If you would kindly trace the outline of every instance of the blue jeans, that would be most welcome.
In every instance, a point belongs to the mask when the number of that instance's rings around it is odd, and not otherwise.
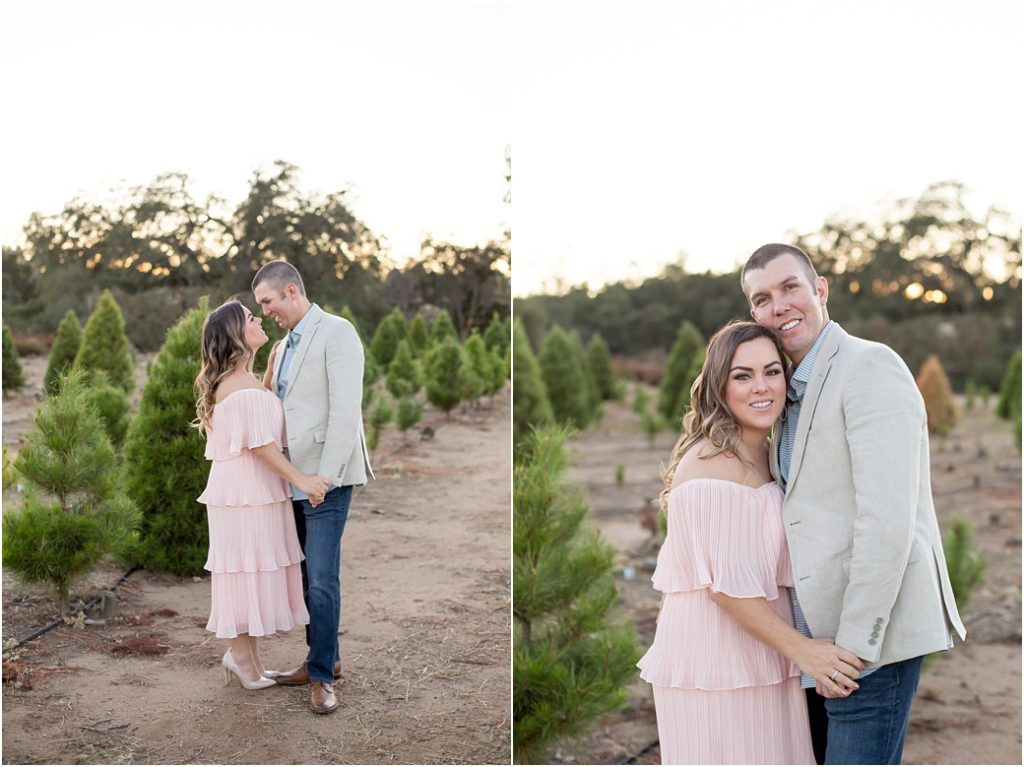
[[[861,688],[844,698],[826,699],[824,703],[828,716],[828,731],[826,764],[900,764],[911,707],[920,676],[922,656],[880,667],[868,676],[857,680]]]
[[[306,641],[308,646],[307,667],[311,680],[333,683],[333,666],[340,658],[338,635],[341,607],[340,577],[341,549],[340,545],[347,518],[353,490],[351,485],[330,490],[321,504],[314,509],[308,500],[293,501],[296,526],[300,545],[306,558],[301,566],[304,599],[310,616],[310,621],[306,628]]]

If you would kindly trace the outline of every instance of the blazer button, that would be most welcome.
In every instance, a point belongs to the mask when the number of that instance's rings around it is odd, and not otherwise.
[[[873,646],[877,644],[877,640],[875,639],[869,639],[868,644]]]
[[[877,631],[873,631],[875,632],[872,632],[871,636],[873,639],[877,639],[879,635],[879,632]]]

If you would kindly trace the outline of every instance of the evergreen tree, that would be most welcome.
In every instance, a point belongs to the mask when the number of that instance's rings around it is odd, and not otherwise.
[[[492,368],[492,361],[486,345],[478,333],[474,331],[464,345],[464,350],[469,366],[477,380],[477,396],[493,393],[494,372]]]
[[[101,372],[93,373],[86,390],[86,399],[93,407],[99,416],[105,431],[115,449],[120,450],[124,443],[130,421],[130,402],[124,391],[110,384],[105,374]]]
[[[18,388],[24,385],[25,379],[19,357],[8,325],[4,321],[2,331],[3,335],[2,342],[2,389],[5,391]]]
[[[121,311],[109,290],[103,290],[96,307],[86,324],[81,344],[74,365],[89,373],[96,370],[105,372],[110,383],[122,389],[129,396],[135,388],[134,368],[128,340],[124,329],[125,325]]]
[[[922,395],[926,411],[929,431],[947,434],[957,423],[959,417],[949,381],[937,355],[931,355],[924,362],[917,378],[917,385]]]
[[[76,314],[70,308],[59,324],[55,340],[49,358],[43,386],[45,393],[52,394],[56,392],[59,377],[73,365],[82,341],[82,329]]]
[[[442,310],[434,322],[431,334],[431,345],[435,346],[441,343],[448,338],[458,341],[458,334],[454,325],[448,312]]]
[[[574,330],[570,335],[574,358],[574,363],[580,371],[584,384],[584,392],[586,397],[587,415],[587,423],[591,424],[600,421],[602,416],[602,400],[599,389],[590,367],[586,352],[580,340],[578,333]]]
[[[555,326],[549,333],[543,344],[539,358],[541,371],[554,418],[559,421],[581,429],[587,426],[591,421],[591,403],[587,377],[580,360],[577,347],[570,336],[563,331],[559,326]]]
[[[3,565],[30,582],[47,582],[55,587],[61,611],[67,610],[70,585],[78,578],[88,573],[108,554],[122,554],[134,543],[140,513],[118,488],[118,467],[115,452],[90,401],[82,372],[73,370],[61,380],[59,393],[45,400],[37,410],[33,427],[15,461],[16,471],[30,483],[22,509],[3,516]]]
[[[688,404],[689,390],[694,380],[689,377],[693,364],[693,359],[704,346],[704,341],[698,329],[688,320],[683,322],[679,329],[667,362],[666,372],[661,384],[658,403],[658,412],[670,423],[678,423],[683,414],[684,402]]]
[[[396,353],[388,368],[386,384],[388,391],[397,399],[417,393],[422,385],[422,378],[417,364],[407,339],[403,339],[398,345]]]
[[[493,394],[499,392],[504,388],[505,382],[508,376],[505,357],[500,349],[495,348],[490,351],[491,377],[488,388],[488,393]]]
[[[508,348],[511,342],[509,335],[509,327],[500,317],[497,312],[493,312],[492,318],[485,331],[483,338],[486,345],[491,350],[498,349],[503,355]]]
[[[1018,348],[1011,359],[1005,371],[1000,389],[1000,395],[996,410],[998,416],[1006,420],[1010,420],[1014,418],[1015,413],[1019,413],[1021,409],[1022,386],[1021,382],[1022,366],[1022,354]]]
[[[365,410],[372,401],[374,396],[374,384],[381,378],[382,372],[381,366],[374,356],[371,350],[367,349],[364,353],[363,394],[362,408]]]
[[[426,352],[430,345],[430,335],[425,321],[421,315],[417,314],[409,324],[408,333],[407,337],[411,345],[411,349],[416,357],[420,357]]]
[[[446,416],[450,418],[450,412],[462,399],[465,377],[464,368],[464,356],[460,347],[454,337],[447,337],[431,349],[427,356],[426,377],[426,392],[428,400],[434,405],[445,412]]]
[[[407,433],[408,429],[416,425],[421,419],[423,411],[423,402],[410,396],[403,396],[398,403],[396,414],[396,425],[403,437],[403,444],[408,444]]]
[[[952,527],[949,533],[944,539],[944,551],[951,585],[957,606],[961,611],[965,608],[974,589],[985,579],[986,564],[981,554],[973,545],[973,533],[968,523],[963,518],[957,518],[952,521]]]
[[[375,451],[379,444],[380,435],[383,429],[393,418],[394,411],[389,401],[387,396],[382,395],[376,398],[376,403],[371,411],[370,418],[371,427],[369,435],[367,435],[367,446],[369,450]]]
[[[553,413],[539,365],[521,322],[518,318],[514,323],[512,353],[514,357],[513,371],[513,444],[518,445],[532,426],[544,424],[553,420]]]
[[[527,437],[514,469],[513,576],[514,649],[513,670],[513,733],[516,763],[546,762],[545,747],[556,738],[581,735],[597,716],[617,709],[627,698],[626,684],[635,677],[635,664],[639,657],[635,627],[616,613],[618,595],[613,576],[614,550],[592,526],[584,525],[588,511],[578,490],[567,488],[562,478],[569,464],[565,444],[570,432],[563,427],[540,427]]]
[[[400,312],[397,308],[380,322],[376,330],[371,343],[370,349],[375,359],[385,368],[389,365],[397,351],[399,342],[405,337],[405,321]]]
[[[677,419],[673,422],[668,422],[664,421],[662,422],[675,427],[681,428],[683,418],[690,407],[691,403],[691,391],[694,383],[701,372],[706,356],[706,347],[701,347],[694,356],[685,380],[685,384],[680,393],[679,400],[676,407],[679,415]]]
[[[169,331],[152,367],[143,392],[137,416],[131,421],[125,445],[127,492],[143,513],[142,537],[136,560],[150,569],[182,575],[201,575],[208,552],[208,531],[205,508],[195,500],[205,488],[211,466],[204,456],[205,440],[200,431],[190,426],[196,417],[193,383],[200,369],[200,348],[202,324],[209,311],[208,301],[203,297],[198,307],[186,313]]]
[[[616,398],[617,392],[616,381],[609,348],[604,340],[599,334],[594,334],[586,350],[589,370],[602,400],[612,400]]]
[[[635,414],[642,416],[647,410],[648,404],[650,400],[650,396],[643,381],[637,381],[634,386],[634,399],[632,409]]]

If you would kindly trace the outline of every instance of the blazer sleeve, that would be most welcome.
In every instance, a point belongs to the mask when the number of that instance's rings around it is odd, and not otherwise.
[[[332,480],[335,485],[340,485],[347,466],[347,462],[357,445],[361,423],[362,387],[364,354],[361,342],[353,326],[346,320],[341,319],[331,324],[325,348],[325,363],[328,391],[329,412],[324,447],[321,456],[318,473]]]
[[[912,376],[901,358],[888,347],[877,345],[860,353],[851,368],[852,372],[843,391],[843,407],[856,503],[848,584],[845,590],[835,643],[868,661],[876,661],[880,655],[885,631],[907,567],[914,534],[920,487],[920,456],[927,425],[923,401]]]

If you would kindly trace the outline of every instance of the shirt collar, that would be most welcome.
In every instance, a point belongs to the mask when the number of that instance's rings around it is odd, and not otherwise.
[[[789,388],[794,394],[796,398],[802,399],[803,394],[810,377],[818,351],[835,323],[830,320],[825,326],[813,345],[791,376]]]
[[[297,345],[300,340],[314,308],[317,308],[317,304],[314,303],[295,327],[289,333],[294,335],[294,344]]]

